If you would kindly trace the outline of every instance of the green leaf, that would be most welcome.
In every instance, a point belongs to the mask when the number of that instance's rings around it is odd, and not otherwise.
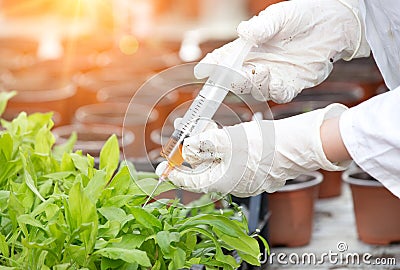
[[[6,241],[6,239],[4,235],[0,233],[0,249],[1,255],[2,253],[4,257],[9,257],[9,250],[8,245]]]
[[[141,208],[137,207],[131,207],[130,210],[133,215],[138,223],[147,228],[154,230],[154,229],[161,230],[162,226],[161,221],[159,220],[153,215],[149,213],[145,210]]]
[[[85,193],[80,182],[76,182],[72,187],[69,193],[68,203],[71,221],[73,230],[78,229],[81,225],[86,224],[91,224],[91,229],[84,231],[80,234],[85,245],[86,252],[89,253],[93,250],[96,239],[98,227],[98,217],[95,204],[91,201]]]
[[[12,138],[10,134],[9,133],[5,133],[1,135],[0,140],[0,151],[2,152],[5,159],[4,161],[8,161],[12,159],[13,149],[13,145],[14,143]]]
[[[54,146],[53,150],[53,154],[54,156],[57,160],[61,160],[64,154],[67,153],[71,153],[77,140],[77,136],[76,132],[73,132],[69,138],[65,143],[58,145]]]
[[[119,242],[114,242],[110,243],[108,247],[112,247],[126,249],[136,248],[140,247],[147,237],[145,235],[135,234],[126,234],[121,237]]]
[[[93,253],[95,255],[100,255],[110,259],[120,259],[129,263],[137,263],[145,267],[150,267],[151,263],[146,253],[146,252],[140,250],[134,249],[112,248],[103,248],[105,249],[98,250]]]
[[[185,265],[186,259],[186,255],[185,251],[179,248],[177,248],[174,252],[173,258],[168,268],[169,270],[182,269]]]
[[[100,153],[100,163],[99,168],[102,169],[100,170],[105,169],[106,173],[106,177],[108,181],[114,173],[118,166],[120,157],[120,153],[117,136],[114,133],[106,142],[103,147]]]
[[[105,187],[108,180],[107,180],[105,172],[101,171],[96,171],[93,177],[85,188],[85,192],[95,205],[97,201]]]
[[[127,166],[123,166],[112,179],[108,187],[113,189],[113,196],[119,195],[126,194],[127,191],[129,187],[133,182],[133,181],[130,174],[129,169]]]
[[[196,226],[201,225],[208,225],[216,228],[222,231],[226,234],[233,237],[237,237],[248,236],[243,231],[238,225],[228,218],[223,216],[212,214],[202,214],[186,219],[180,226],[179,230],[183,230],[188,227]]]
[[[75,153],[71,153],[70,156],[72,160],[74,165],[79,171],[85,175],[88,175],[89,167],[88,159],[87,158]]]
[[[172,242],[179,242],[180,238],[180,234],[177,232],[161,231],[156,234],[156,241],[164,255],[168,255],[172,252],[171,251]]]
[[[42,126],[44,127],[40,128],[35,137],[35,143],[34,145],[35,153],[39,155],[43,155],[47,156],[50,154],[53,143],[54,145],[55,139],[53,135],[46,126]]]
[[[17,93],[16,91],[6,92],[7,91],[3,91],[1,92],[0,93],[0,116],[2,115],[6,108],[7,104],[9,100],[10,99],[16,95]]]

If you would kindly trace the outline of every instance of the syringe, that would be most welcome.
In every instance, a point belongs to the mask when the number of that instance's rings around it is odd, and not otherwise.
[[[232,70],[240,70],[243,64],[245,58],[253,47],[252,43],[241,38],[237,38],[232,44],[232,57],[219,64],[220,67],[215,67],[214,72],[208,79],[174,131],[171,137],[162,149],[161,156],[167,159],[168,165],[160,176],[158,183],[149,198],[151,198],[154,192],[162,181],[165,181],[172,170],[183,164],[184,160],[182,156],[182,145],[185,138],[203,132],[208,122],[214,115],[220,106],[232,86]]]

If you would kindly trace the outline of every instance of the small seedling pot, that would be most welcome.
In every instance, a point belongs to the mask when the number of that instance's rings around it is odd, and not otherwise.
[[[135,106],[130,106],[126,103],[104,103],[100,104],[93,104],[80,107],[75,114],[75,122],[87,125],[95,125],[102,124],[119,126],[126,130],[133,132],[135,139],[131,147],[124,147],[124,153],[126,158],[141,158],[146,157],[147,149],[152,149],[155,147],[151,143],[150,137],[151,131],[155,128],[154,124],[158,118],[158,112],[144,105],[135,104]]]
[[[364,58],[354,59],[350,62],[344,61],[342,60],[335,63],[333,70],[329,76],[328,75],[327,81],[340,82],[348,82],[355,83],[364,89],[364,95],[362,101],[366,100],[376,95],[376,92],[379,86],[383,83],[383,79],[375,62],[372,56],[368,58]]]
[[[27,113],[36,112],[54,112],[54,117],[53,119],[56,125],[65,125],[70,123],[71,116],[72,112],[70,108],[71,101],[77,89],[69,82],[53,80],[44,81],[37,84],[26,83],[22,80],[18,80],[5,86],[5,91],[10,91],[14,90],[18,92],[8,103],[6,114],[15,115],[22,111],[26,111]]]
[[[76,74],[73,78],[74,82],[77,86],[77,94],[74,101],[75,105],[77,108],[85,105],[98,103],[97,95],[99,91],[105,87],[123,83],[127,83],[131,84],[133,88],[137,89],[146,79],[148,75],[139,74],[125,67],[104,67],[100,69],[96,69],[88,72]]]
[[[400,200],[388,190],[383,185],[368,174],[359,169],[355,170],[349,170],[343,172],[343,180],[350,185],[353,199],[354,212],[359,239],[365,243],[377,245],[387,245],[391,243],[400,241]]]
[[[300,101],[292,102],[287,104],[277,105],[271,108],[272,115],[266,115],[265,118],[268,119],[274,119],[276,120],[285,118],[325,107],[332,103],[332,102],[325,100],[320,100],[318,101]],[[319,171],[323,174],[323,180],[320,186],[318,198],[329,198],[336,197],[341,195],[342,189],[342,172],[333,172],[322,170]]]
[[[82,150],[82,154],[89,154],[98,160],[101,150],[104,144],[110,136],[114,134],[117,136],[119,145],[120,146],[121,156],[122,158],[123,149],[132,145],[134,141],[134,135],[132,132],[128,131],[123,132],[121,127],[116,126],[104,125],[91,126],[83,125],[69,125],[56,128],[52,131],[55,136],[56,140],[56,144],[62,144],[66,142],[74,131],[77,135],[77,140],[74,146],[74,150]]]
[[[344,82],[324,82],[319,85],[315,87],[303,90],[297,97],[293,99],[294,102],[299,101],[324,101],[334,103],[340,103],[345,105],[349,107],[355,106],[363,100],[364,94],[364,89],[356,83]]]
[[[173,110],[178,99],[178,94],[174,92],[169,93],[165,95],[157,89],[153,88],[147,89],[151,91],[141,91],[137,92],[137,87],[136,89],[132,83],[124,83],[103,88],[98,92],[97,97],[98,102],[114,102],[127,103],[131,102],[132,98],[136,104],[141,104],[155,108],[159,114],[158,120],[155,124],[156,128],[161,128],[170,112]]]
[[[249,0],[248,3],[248,7],[249,15],[252,16],[258,15],[258,14],[269,6],[276,3],[284,1],[282,0],[268,0],[264,1],[256,0]]]
[[[269,210],[271,214],[268,226],[269,230],[269,244],[273,246],[283,246],[294,247],[307,245],[310,241],[312,235],[314,212],[314,204],[318,194],[318,189],[323,177],[321,173],[317,172],[311,172],[300,176],[293,180],[288,180],[283,188],[268,196]]]

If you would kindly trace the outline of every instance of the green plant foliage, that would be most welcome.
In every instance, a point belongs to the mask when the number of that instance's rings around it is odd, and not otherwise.
[[[0,257],[1,269],[176,269],[189,268],[194,264],[203,264],[209,269],[234,269],[240,265],[229,252],[235,250],[240,254],[242,259],[254,265],[258,265],[259,246],[256,240],[248,234],[246,220],[237,215],[237,210],[229,209],[223,212],[215,209],[214,204],[204,204],[206,197],[201,199],[204,206],[195,208],[183,207],[176,201],[162,202],[156,201],[143,208],[148,192],[156,185],[155,174],[136,172],[133,165],[127,162],[120,162],[118,142],[116,136],[111,136],[104,146],[100,156],[100,169],[95,169],[93,157],[82,155],[81,151],[71,152],[77,135],[72,135],[70,140],[63,146],[53,147],[54,137],[51,132],[52,125],[51,114],[36,114],[28,115],[21,113],[17,118],[10,122],[2,120],[4,130],[0,131]],[[175,188],[172,184],[166,182],[161,185],[159,193]]]

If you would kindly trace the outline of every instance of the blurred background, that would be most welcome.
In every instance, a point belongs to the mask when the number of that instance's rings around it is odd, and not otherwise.
[[[65,142],[73,131],[79,135],[76,148],[97,158],[104,142],[112,134],[117,134],[124,156],[134,161],[139,169],[150,170],[159,160],[160,148],[172,132],[173,119],[182,116],[203,82],[194,80],[193,65],[186,65],[167,76],[167,80],[156,80],[149,86],[148,95],[141,97],[140,104],[133,108],[128,106],[129,101],[144,82],[157,73],[177,65],[196,62],[213,50],[236,38],[236,26],[242,21],[250,18],[277,1],[244,0],[24,0],[0,0],[0,91],[17,91],[2,118],[10,121],[22,111],[29,113],[53,111],[54,129],[57,143]],[[363,229],[353,214],[353,204],[349,186],[342,187],[343,174],[320,171],[322,178],[312,175],[296,181],[301,184],[298,190],[304,191],[305,187],[318,186],[302,195],[295,194],[288,197],[303,198],[305,202],[289,202],[289,198],[281,198],[288,191],[262,198],[254,208],[248,200],[238,201],[248,207],[253,219],[257,220],[253,228],[260,227],[265,235],[271,235],[271,245],[293,247],[309,245],[319,251],[335,242],[339,234],[335,228],[350,228],[342,238],[361,251],[371,251],[376,244],[391,247],[391,243],[400,241],[400,211],[398,201],[375,180],[375,185],[381,190],[383,201],[391,201],[391,206],[379,208],[372,220],[385,220],[380,224],[370,224],[371,228]],[[387,91],[373,58],[369,57],[348,62],[338,61],[327,81],[314,88],[305,91],[289,104],[279,105],[270,102],[268,107],[247,96],[246,102],[233,95],[228,96],[215,118],[222,125],[230,125],[250,120],[255,112],[259,112],[265,118],[282,118],[325,106],[330,103],[339,102],[351,107],[371,97]],[[154,98],[166,87],[188,81],[195,82],[179,88],[161,100],[153,108]],[[179,195],[185,203],[195,199],[197,195],[180,191]],[[300,221],[286,220],[291,212],[296,212]],[[380,209],[394,210],[382,219]],[[314,186],[303,183],[316,178],[321,179]],[[308,210],[289,208],[305,204]],[[152,115],[143,115],[149,105]],[[348,213],[338,217],[337,211]],[[292,224],[294,227],[285,227],[281,224]],[[362,245],[358,238],[370,245]],[[389,235],[379,235],[390,230]],[[314,216],[314,206],[318,212]]]

